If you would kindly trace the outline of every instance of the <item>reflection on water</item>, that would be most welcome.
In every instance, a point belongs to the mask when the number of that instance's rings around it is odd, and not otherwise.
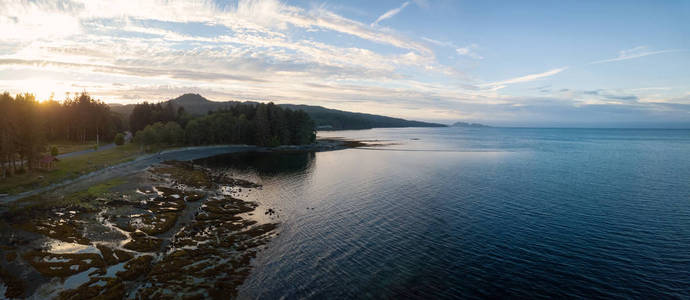
[[[244,171],[250,171],[258,173],[258,175],[267,175],[288,174],[302,172],[313,167],[313,162],[316,156],[315,153],[274,153],[252,152],[234,153],[196,160],[193,162],[206,167],[217,168],[223,168],[232,167],[233,170]]]
[[[244,157],[216,158],[209,166],[217,165],[260,176],[263,186],[256,201],[280,210],[281,233],[255,260],[256,267],[240,292],[240,298],[458,298],[506,297],[510,298],[571,297],[631,298],[689,298],[690,260],[690,202],[690,131],[515,129],[466,130],[445,128],[437,129],[391,129],[331,133],[340,136],[391,141],[385,152],[356,149],[318,153],[308,158],[255,153]]]
[[[75,243],[71,243],[65,242],[50,238],[46,238],[42,248],[47,250],[46,252],[57,254],[83,253],[99,253],[99,250],[95,247],[91,245],[84,245]]]

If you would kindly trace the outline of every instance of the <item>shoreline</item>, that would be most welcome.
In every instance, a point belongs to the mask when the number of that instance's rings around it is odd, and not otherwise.
[[[198,146],[168,149],[161,152],[141,155],[133,160],[91,172],[72,179],[69,179],[43,187],[13,195],[0,196],[0,207],[13,204],[22,199],[63,188],[71,190],[88,187],[89,185],[104,181],[112,178],[125,176],[142,170],[157,163],[170,160],[187,161],[224,154],[243,152],[316,152],[333,151],[365,146],[363,142],[334,138],[320,139],[315,143],[308,145],[287,145],[275,147],[262,147],[250,145],[224,145]],[[77,186],[69,189],[71,185]]]
[[[160,161],[126,177],[120,177],[98,185],[95,193],[60,191],[60,195],[48,194],[37,196],[35,205],[25,206],[2,214],[0,237],[4,246],[0,249],[1,257],[13,257],[0,262],[0,269],[12,272],[0,272],[0,285],[15,296],[64,299],[100,296],[120,298],[125,295],[157,298],[171,293],[219,299],[236,292],[252,268],[251,261],[278,232],[278,221],[272,209],[246,198],[261,189],[261,185],[228,175],[223,169],[208,168],[188,162],[176,161]]]

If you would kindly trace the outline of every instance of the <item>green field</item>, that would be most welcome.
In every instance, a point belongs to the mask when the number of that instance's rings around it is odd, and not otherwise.
[[[112,149],[89,153],[73,157],[65,158],[57,162],[53,170],[46,171],[36,170],[10,177],[0,180],[0,193],[15,194],[63,181],[63,180],[75,178],[87,173],[124,162],[132,160],[140,155],[144,154],[140,149],[139,145],[132,143],[116,147]]]
[[[81,143],[66,141],[60,142],[52,143],[48,145],[48,149],[54,146],[58,149],[58,154],[63,154],[80,151],[84,150],[93,149],[96,144],[96,141],[89,141],[85,143]]]

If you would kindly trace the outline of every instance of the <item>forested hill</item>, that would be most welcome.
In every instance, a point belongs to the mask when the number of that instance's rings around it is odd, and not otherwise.
[[[371,114],[350,112],[326,108],[319,106],[284,104],[280,105],[280,106],[297,110],[302,110],[309,114],[319,128],[336,130],[351,129],[385,128],[402,127],[446,127],[446,125],[433,123],[422,122]]]
[[[407,120],[371,114],[357,113],[325,108],[320,106],[282,104],[278,106],[295,110],[304,110],[315,121],[318,128],[335,130],[352,129],[386,128],[393,127],[445,127],[446,125]],[[187,113],[195,114],[199,115],[206,114],[210,111],[216,111],[222,109],[229,109],[240,103],[249,103],[245,102],[232,101],[220,102],[211,101],[198,94],[185,94],[169,101],[177,107],[183,107]],[[126,115],[130,114],[134,105],[113,105],[112,110]]]

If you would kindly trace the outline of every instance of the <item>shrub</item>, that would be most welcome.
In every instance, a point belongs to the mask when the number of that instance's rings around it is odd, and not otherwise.
[[[53,156],[57,156],[59,153],[59,152],[56,146],[52,146],[50,150],[50,154]]]
[[[118,133],[115,137],[114,139],[114,143],[119,146],[124,145],[125,142],[125,138],[123,134],[122,133]]]

